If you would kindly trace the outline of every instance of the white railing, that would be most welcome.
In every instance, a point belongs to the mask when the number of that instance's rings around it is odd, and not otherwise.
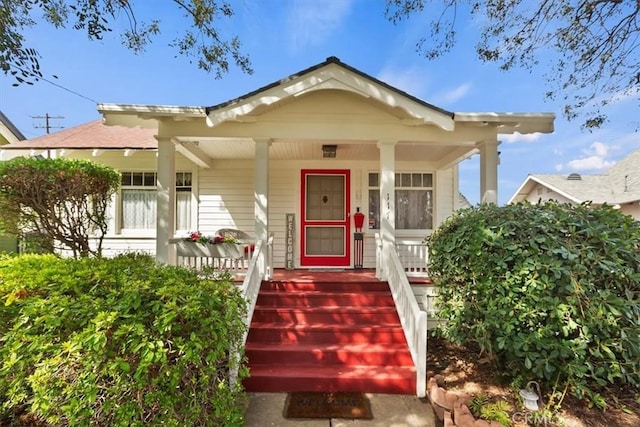
[[[417,240],[396,240],[395,244],[397,253],[401,263],[407,276],[411,276],[424,277],[428,276],[428,247],[423,241]]]
[[[375,271],[382,273],[388,282],[412,357],[416,370],[416,395],[423,398],[426,394],[426,366],[427,344],[427,313],[420,309],[408,280],[404,269],[396,250],[389,250],[384,254],[385,247],[376,233],[377,256],[380,263]],[[385,266],[381,265],[384,259],[388,260]]]
[[[244,336],[242,343],[244,346],[248,333],[248,328],[250,324],[256,304],[262,281],[271,278],[273,267],[272,268],[273,234],[271,234],[267,242],[260,241],[256,244],[255,249],[248,265],[247,272],[241,287],[241,291],[247,301],[247,315],[244,322],[247,326],[247,330]]]
[[[258,241],[255,246],[251,257],[248,261],[247,271],[240,290],[247,302],[247,312],[244,320],[246,328],[239,346],[243,349],[246,342],[252,317],[254,312],[262,281],[267,280],[271,277],[273,270],[273,234],[270,234],[268,241]],[[234,351],[234,363],[232,363],[232,368],[230,378],[232,385],[237,381],[238,371],[241,359],[241,351],[239,348]]]
[[[254,241],[244,241],[236,245],[228,244],[213,245],[208,248],[206,246],[193,242],[184,242],[183,239],[172,239],[169,241],[177,246],[177,265],[200,270],[204,268],[212,268],[227,271],[235,276],[241,276],[246,274],[248,269],[249,263],[255,249]],[[220,253],[211,253],[211,249],[215,249],[219,246],[230,246],[236,249],[230,252],[213,250]],[[195,246],[194,250],[188,246]]]

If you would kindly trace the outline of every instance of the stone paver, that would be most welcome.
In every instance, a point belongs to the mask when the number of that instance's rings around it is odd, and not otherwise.
[[[426,399],[420,399],[415,396],[403,395],[368,394],[374,419],[370,420],[328,419],[284,419],[283,410],[286,397],[285,393],[249,393],[249,401],[245,416],[245,427],[279,426],[329,427],[435,427],[435,418],[431,407]]]

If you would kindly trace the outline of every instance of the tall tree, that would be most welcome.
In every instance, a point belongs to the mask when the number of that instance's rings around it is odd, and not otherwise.
[[[139,21],[133,0],[0,0],[0,69],[6,74],[12,75],[16,80],[16,85],[23,83],[32,84],[43,76],[39,54],[24,37],[24,30],[42,20],[58,28],[72,25],[74,29],[85,31],[90,40],[101,40],[105,34],[111,32],[115,23],[123,20],[127,28],[122,37],[122,44],[136,53],[143,52],[152,39],[160,33],[162,22],[158,19],[154,19],[147,23]],[[235,35],[226,40],[219,30],[219,20],[233,16],[234,12],[230,4],[224,0],[171,0],[178,13],[182,13],[187,19],[183,32],[176,37],[170,45],[201,69],[215,74],[218,79],[229,70],[230,63],[233,63],[244,72],[252,73],[249,58],[241,52],[239,40]]]
[[[545,76],[549,86],[546,96],[552,99],[562,99],[564,116],[569,119],[584,118],[584,128],[595,128],[607,121],[605,106],[626,98],[640,99],[640,0],[443,0],[439,1],[421,0],[387,0],[386,16],[394,23],[423,11],[431,12],[437,17],[429,22],[430,33],[417,41],[417,50],[427,58],[435,58],[448,52],[456,43],[461,16],[470,15],[482,29],[476,45],[477,56],[483,61],[496,62],[505,71],[517,66],[532,70],[539,65],[546,66]],[[549,57],[551,62],[542,64]]]

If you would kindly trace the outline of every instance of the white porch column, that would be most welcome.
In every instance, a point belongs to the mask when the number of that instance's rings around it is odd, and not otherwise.
[[[485,140],[477,144],[480,154],[480,199],[481,203],[486,204],[492,203],[497,205],[498,201],[497,185],[498,187],[498,169],[499,159],[497,147],[501,143],[496,140]]]
[[[255,200],[255,205],[254,209],[255,215],[255,231],[257,239],[266,242],[268,239],[269,228],[268,230],[268,212],[269,162],[269,148],[271,144],[271,139],[254,139],[255,145],[255,174],[254,178]]]
[[[389,261],[389,251],[395,248],[395,146],[397,141],[379,141],[378,145],[380,153],[380,230],[383,248],[382,253],[382,273],[385,278],[387,276]]]
[[[169,243],[169,239],[173,237],[175,233],[175,188],[175,147],[170,137],[164,137],[156,136],[158,143],[157,178],[157,213],[156,236],[156,262],[159,264],[168,264],[172,265],[176,263],[175,250]]]

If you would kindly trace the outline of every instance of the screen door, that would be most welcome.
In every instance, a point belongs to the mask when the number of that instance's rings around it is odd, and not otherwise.
[[[302,170],[302,189],[301,266],[350,266],[350,241],[349,237],[350,229],[350,220],[349,193],[350,179],[348,170]]]

